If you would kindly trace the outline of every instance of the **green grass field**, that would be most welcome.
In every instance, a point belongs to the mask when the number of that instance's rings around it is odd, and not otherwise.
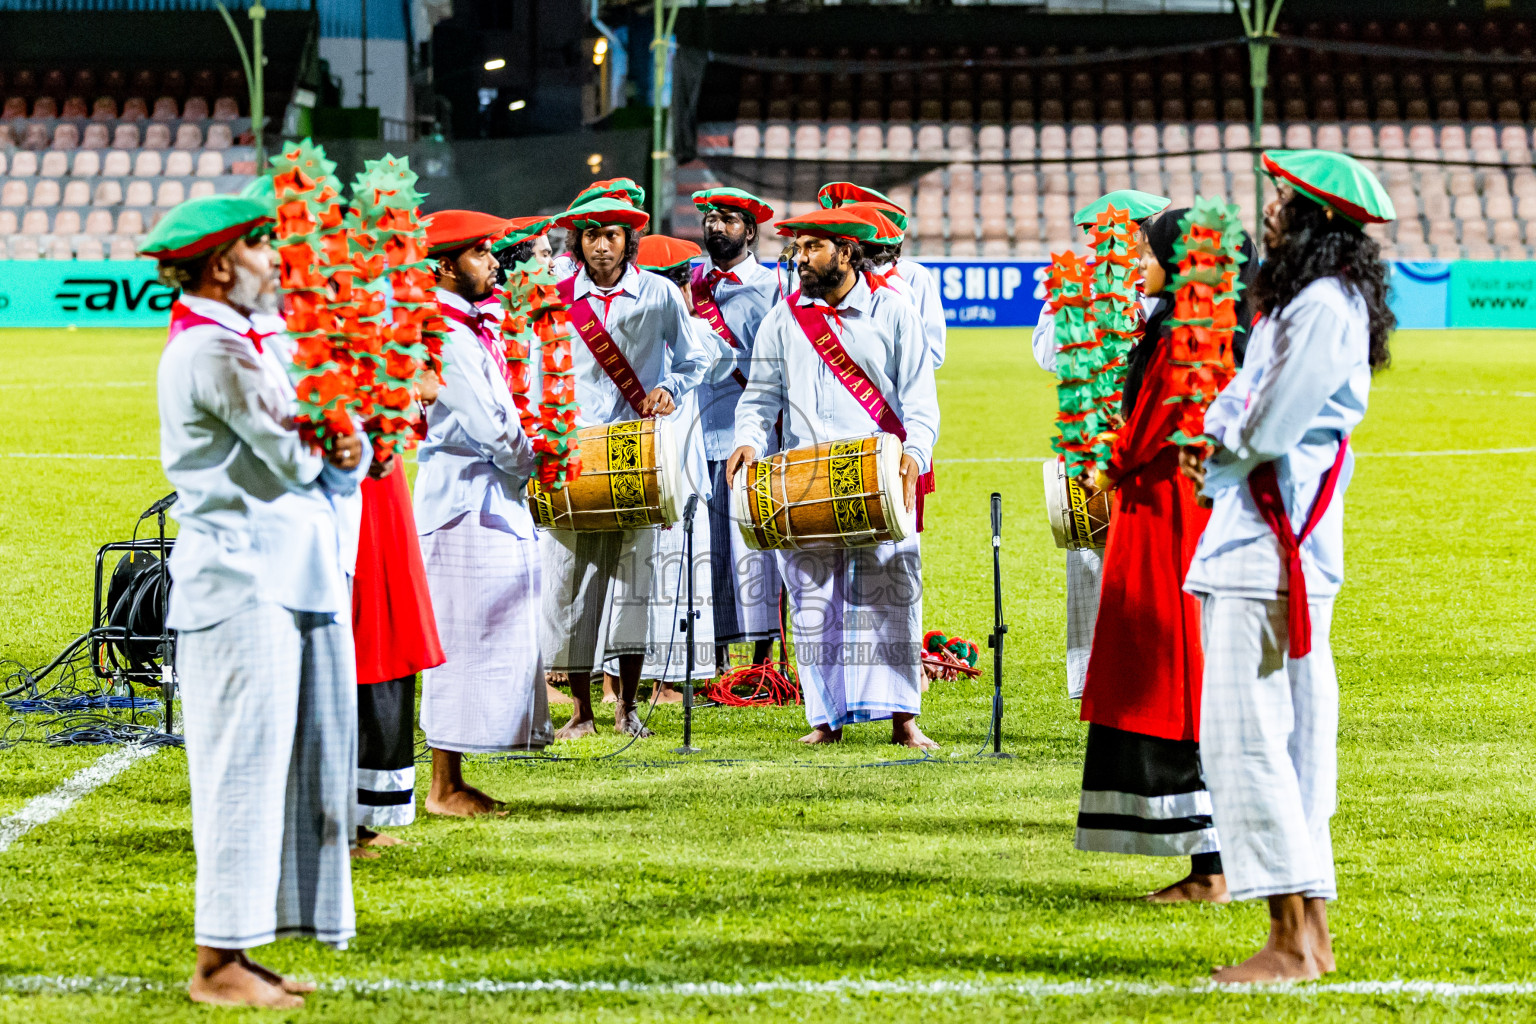
[[[476,761],[473,781],[509,802],[506,818],[468,822],[424,818],[404,834],[411,843],[355,870],[360,936],[345,953],[298,941],[264,950],[273,966],[331,984],[293,1018],[318,1021],[917,1020],[1439,1020],[1536,1018],[1536,824],[1532,758],[1536,679],[1528,582],[1536,573],[1536,453],[1433,454],[1530,445],[1536,333],[1401,333],[1355,444],[1362,454],[1349,496],[1348,576],[1333,630],[1343,689],[1340,810],[1334,824],[1342,897],[1333,910],[1340,969],[1330,988],[1219,994],[1200,989],[1210,967],[1250,953],[1265,926],[1260,906],[1154,908],[1133,898],[1178,876],[1182,864],[1079,854],[1071,846],[1084,730],[1064,690],[1062,557],[1048,538],[1036,462],[1046,451],[1054,395],[1018,331],[955,331],[939,382],[944,417],[938,485],[925,542],[925,624],[983,642],[992,618],[986,495],[1002,491],[1008,634],[1006,745],[1017,760],[974,760],[985,735],[992,679],[938,686],[925,701],[924,729],[944,746],[934,761],[895,767],[859,767],[892,756],[882,726],[853,727],[841,749],[805,751],[792,741],[805,727],[799,709],[701,711],[695,739],[715,761],[675,758],[680,714],[662,707],[652,721],[659,734],[610,762],[592,759],[619,746],[610,736],[556,748],[575,762]],[[193,862],[185,758],[176,750],[157,752],[0,854],[0,1021],[213,1019],[181,995],[191,964]],[[0,656],[38,666],[88,625],[91,556],[97,544],[127,534],[141,509],[169,489],[158,469],[153,370],[163,337],[153,332],[0,332],[6,416],[0,434]],[[26,743],[0,751],[0,817],[53,788],[104,751]],[[1414,983],[1515,984],[1513,993],[1416,987]],[[23,458],[60,453],[132,455],[139,459]]]

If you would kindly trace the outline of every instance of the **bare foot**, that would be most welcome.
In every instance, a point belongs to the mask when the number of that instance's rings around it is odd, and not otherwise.
[[[269,968],[249,958],[246,952],[242,950],[237,954],[240,963],[265,980],[291,994],[302,994],[314,992],[318,989],[315,983],[286,978]]]
[[[1212,980],[1220,984],[1273,984],[1315,980],[1322,976],[1316,962],[1307,952],[1283,951],[1274,948],[1272,944],[1267,945],[1243,963],[1216,968],[1212,973]]]
[[[360,859],[373,860],[378,859],[382,856],[378,851],[368,849],[358,845],[353,845],[350,849],[350,856],[354,859]]]
[[[602,703],[607,704],[614,704],[619,703],[621,682],[618,677],[605,672],[603,676],[603,692]]]
[[[493,813],[499,809],[499,803],[484,792],[467,785],[460,788],[447,789],[440,792],[430,790],[426,802],[427,813],[449,816],[470,817]]]
[[[569,694],[550,683],[546,680],[546,691],[547,703],[550,705],[570,705],[574,703],[573,699]]]
[[[935,750],[940,749],[940,745],[926,736],[918,727],[914,718],[899,722],[893,722],[892,743],[898,745],[921,750]]]
[[[818,725],[809,733],[799,738],[799,742],[809,745],[827,744],[840,742],[842,738],[842,728],[832,729],[825,725]]]
[[[684,700],[684,693],[673,684],[664,682],[658,684],[654,698],[655,702],[662,704],[681,704]]]
[[[1336,969],[1336,963],[1331,944],[1331,938],[1327,918],[1327,900],[1319,898],[1306,899],[1305,924],[1312,955],[1320,971],[1324,974],[1333,973]]]
[[[651,731],[643,726],[635,706],[619,703],[616,707],[614,729],[616,733],[632,736],[638,738],[646,738],[652,735]]]
[[[302,996],[285,991],[282,987],[267,980],[236,959],[225,963],[207,972],[199,971],[195,973],[188,987],[188,995],[193,1002],[221,1006],[250,1006],[275,1009],[295,1009],[303,1007],[305,1002]]]
[[[378,832],[372,832],[372,834],[359,840],[360,845],[367,847],[389,847],[406,845],[404,841],[396,837]]]
[[[554,685],[561,685],[569,683],[569,673],[556,670],[546,670],[545,674],[547,683]]]
[[[1213,875],[1192,873],[1185,878],[1162,889],[1143,897],[1146,902],[1160,904],[1188,902],[1204,902],[1216,904],[1229,903],[1230,899],[1224,875]]]
[[[588,736],[595,735],[595,723],[591,717],[577,722],[574,718],[555,731],[554,738],[558,740],[573,740]]]

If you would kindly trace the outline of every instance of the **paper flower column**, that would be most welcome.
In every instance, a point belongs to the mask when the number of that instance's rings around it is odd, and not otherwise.
[[[1091,285],[1093,270],[1083,259],[1069,251],[1054,254],[1045,282],[1048,309],[1053,315],[1057,351],[1058,393],[1057,436],[1052,440],[1053,448],[1065,458],[1068,475],[1077,476],[1095,466],[1094,447],[1103,425],[1099,402],[1095,392],[1095,377],[1102,365],[1102,350],[1088,317],[1092,296]]]
[[[1174,289],[1174,309],[1170,319],[1172,348],[1170,354],[1176,376],[1177,394],[1168,401],[1180,403],[1178,426],[1168,440],[1181,446],[1209,446],[1211,439],[1203,433],[1205,410],[1235,373],[1233,336],[1236,326],[1236,304],[1242,285],[1237,279],[1240,264],[1247,258],[1240,251],[1243,236],[1236,206],[1201,196],[1180,223],[1181,235],[1173,250],[1178,270],[1171,284]]]
[[[517,265],[508,275],[503,297],[502,333],[508,365],[509,382],[525,432],[529,435],[537,458],[537,477],[543,489],[555,492],[580,476],[581,465],[576,423],[577,406],[571,352],[574,329],[569,323],[566,304],[559,297],[556,276],[533,260]],[[532,407],[532,353],[536,344],[539,354],[542,385],[536,416]]]

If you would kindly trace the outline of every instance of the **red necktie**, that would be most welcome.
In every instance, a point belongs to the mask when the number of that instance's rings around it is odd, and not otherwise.
[[[817,304],[813,307],[825,317],[827,317],[836,322],[839,335],[843,330],[843,323],[841,317],[836,308],[823,304]]]
[[[706,277],[706,284],[712,292],[721,280],[725,280],[740,285],[741,281],[735,272],[715,269],[710,271]]]
[[[251,342],[259,354],[263,353],[263,348],[262,339],[272,336],[275,332],[266,332],[258,331],[254,326],[244,333]]]
[[[593,291],[591,295],[601,301],[603,305],[602,321],[605,327],[609,314],[612,302],[623,294],[621,290],[617,290],[607,293]]]

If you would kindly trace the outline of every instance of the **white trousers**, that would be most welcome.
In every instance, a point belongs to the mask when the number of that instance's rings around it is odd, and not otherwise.
[[[1069,698],[1081,699],[1084,690],[1099,603],[1102,572],[1102,553],[1095,549],[1067,549],[1066,555],[1067,639],[1066,660]]]
[[[1287,601],[1203,595],[1204,671],[1200,748],[1203,771],[1211,797],[1223,864],[1232,899],[1249,899],[1295,893],[1331,899],[1337,895],[1329,822],[1336,808],[1338,685],[1330,647],[1331,599],[1310,604],[1312,651],[1303,659],[1288,658]]]
[[[922,671],[920,660],[922,608],[920,546],[916,536],[903,541],[843,549],[780,552],[780,567],[790,602],[794,656],[810,725],[838,729],[844,724],[889,719],[894,714],[920,712]]]
[[[308,935],[342,948],[356,932],[350,871],[357,756],[355,660],[349,617],[296,612],[266,602],[244,610],[210,628],[179,632],[175,665],[181,690],[197,864],[195,942],[220,949],[245,949],[291,935]]]

